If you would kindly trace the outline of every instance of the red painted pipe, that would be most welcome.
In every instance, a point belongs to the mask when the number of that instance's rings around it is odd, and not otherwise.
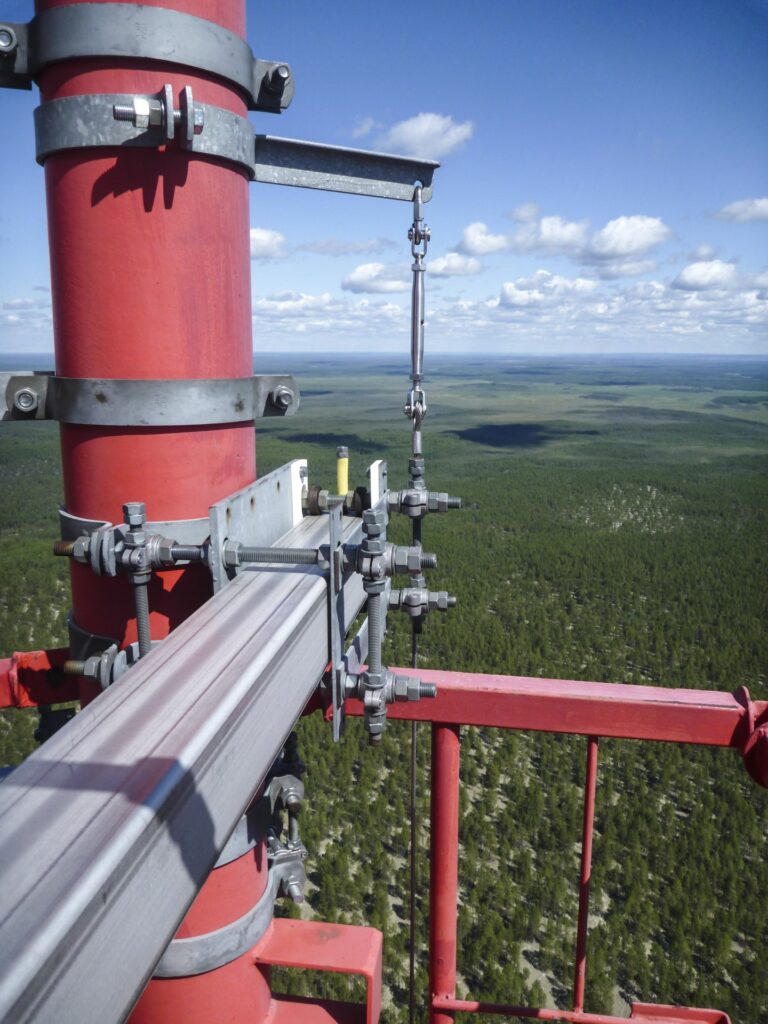
[[[572,1024],[627,1024],[628,1020],[650,1024],[654,1020],[661,1024],[730,1024],[729,1016],[716,1010],[641,1004],[633,1004],[630,1018],[620,1017],[610,1014],[600,1014],[544,1008],[535,1008],[502,1004],[497,1004],[443,997],[438,997],[433,1002],[433,1009],[449,1009],[455,1012],[489,1014]]]
[[[48,211],[56,369],[60,376],[150,379],[245,377],[252,372],[248,183],[244,173],[219,161],[192,156],[171,146],[166,153],[147,149],[78,150],[52,155],[44,163]],[[206,516],[210,504],[255,479],[254,430],[249,423],[179,428],[119,428],[61,425],[61,441],[66,509],[77,516],[120,522],[124,501],[144,500],[149,520],[162,521]],[[155,92],[170,82],[176,98],[181,87],[191,84],[196,101],[215,104],[245,116],[245,102],[233,88],[203,73],[147,61],[77,59],[49,66],[39,76],[43,101],[80,94]],[[136,637],[130,583],[124,578],[95,578],[87,567],[72,564],[74,618],[84,629],[128,642]],[[161,638],[210,595],[210,580],[202,568],[156,574],[150,589],[152,637]],[[242,34],[245,28],[244,0],[149,0],[151,5],[172,8],[211,20]],[[37,11],[68,5],[77,0],[38,0]],[[82,693],[86,701],[96,694],[89,683]]]
[[[430,949],[429,953],[430,987],[432,999],[455,996],[457,955],[459,819],[460,730],[457,725],[436,724],[432,728],[431,832],[430,847]],[[430,1008],[429,1024],[450,1024],[454,1019],[453,1012],[436,1009],[433,1001]]]
[[[244,172],[220,161],[187,153],[170,144],[166,150],[93,148],[57,153],[45,161],[56,366],[59,376],[136,379],[244,378],[252,373],[248,181]],[[120,522],[124,501],[144,501],[150,522],[206,517],[210,505],[256,479],[254,425],[237,423],[166,429],[61,425],[61,445],[66,509],[76,516]],[[152,981],[132,1017],[142,1024],[163,1022],[256,1024],[265,1018],[271,1001],[268,984],[247,953],[226,967],[192,979]],[[196,100],[246,115],[245,100],[234,87],[206,73],[150,61],[105,58],[69,60],[46,68],[39,79],[42,101],[83,94],[157,92],[169,82],[177,99],[182,87],[191,85]],[[213,872],[181,926],[180,934],[209,932],[247,913],[267,886],[264,850],[260,849]],[[130,581],[95,577],[87,567],[72,564],[73,617],[81,628],[130,643],[136,636]],[[155,574],[149,590],[152,638],[160,639],[210,596],[210,578],[201,566]],[[145,0],[149,5],[170,8],[213,21],[242,36],[245,31],[245,0]],[[78,0],[38,0],[37,11],[68,5]],[[81,682],[81,698],[85,702],[97,695],[93,684]]]
[[[586,765],[585,793],[580,870],[578,917],[577,924],[573,1004],[574,1012],[583,1012],[586,975],[586,963],[589,905],[589,895],[591,876],[593,831],[598,761],[598,738],[591,735],[588,739]]]

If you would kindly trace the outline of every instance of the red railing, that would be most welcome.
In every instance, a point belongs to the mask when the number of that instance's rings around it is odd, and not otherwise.
[[[430,904],[429,964],[430,968],[430,1024],[450,1024],[458,1013],[479,1013],[583,1024],[621,1024],[627,1018],[584,1012],[590,886],[599,736],[735,747],[743,754],[748,772],[763,785],[768,784],[768,702],[751,701],[745,688],[728,693],[548,679],[497,676],[424,670],[416,672],[423,681],[438,684],[438,696],[434,701],[392,705],[391,717],[432,721]],[[496,1004],[456,998],[459,839],[460,725],[464,724],[584,735],[588,738],[572,1008],[567,1010]],[[631,1010],[631,1020],[672,1024],[729,1024],[729,1018],[721,1011],[635,1003]],[[348,713],[361,714],[361,707],[352,703]]]

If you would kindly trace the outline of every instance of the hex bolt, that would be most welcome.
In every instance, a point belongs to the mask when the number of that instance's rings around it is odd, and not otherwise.
[[[56,540],[53,545],[53,554],[56,556],[63,556],[70,557],[73,555],[75,546],[75,541]]]
[[[270,69],[265,75],[264,79],[267,89],[271,92],[278,95],[283,93],[287,85],[291,75],[289,67],[284,64],[278,64]]]
[[[420,682],[419,687],[419,698],[436,698],[437,694],[437,687],[435,684]]]
[[[293,880],[286,882],[286,893],[294,903],[299,904],[304,903],[304,896],[300,884]]]
[[[86,661],[71,659],[64,662],[62,670],[65,675],[84,675],[86,670]]]
[[[272,404],[277,408],[283,410],[287,410],[293,403],[295,399],[295,395],[292,389],[285,385],[281,384],[271,391],[269,397]]]
[[[15,31],[8,26],[0,26],[0,56],[6,57],[12,55],[15,51],[18,45],[17,37]]]
[[[15,391],[13,401],[14,406],[16,410],[23,414],[30,414],[37,410],[39,403],[39,396],[32,388],[26,387],[22,387]]]
[[[420,558],[420,567],[424,569],[437,569],[437,555],[433,553],[423,553]]]

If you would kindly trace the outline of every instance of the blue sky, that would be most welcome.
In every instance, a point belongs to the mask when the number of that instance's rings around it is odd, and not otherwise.
[[[663,352],[768,353],[768,1],[752,0],[482,0],[476,3],[283,0],[278,4],[249,3],[249,41],[257,55],[290,61],[297,81],[295,101],[283,116],[251,115],[257,132],[436,157],[443,162],[426,216],[432,230],[427,279],[427,346],[433,351],[511,353]],[[410,207],[406,204],[256,184],[251,190],[253,324],[255,351],[406,351],[408,344]],[[0,90],[4,142],[0,172],[0,352],[48,351],[52,348],[43,177],[33,158],[33,94]],[[2,13],[11,20],[29,20],[32,3],[8,0]]]

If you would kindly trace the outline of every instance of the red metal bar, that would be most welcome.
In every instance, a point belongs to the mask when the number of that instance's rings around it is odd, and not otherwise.
[[[589,893],[591,876],[592,846],[598,761],[598,738],[591,735],[588,739],[587,752],[580,875],[574,982],[573,1012],[583,1012],[584,1003],[589,906]]]
[[[382,990],[382,960],[383,934],[375,928],[291,919],[276,919],[251,953],[256,964],[275,965],[361,975],[366,979],[366,1005],[350,1011],[348,1004],[340,1004],[346,1014],[351,1013],[363,1024],[378,1024],[381,1008]],[[296,1013],[290,1020],[305,1022],[305,1015]]]
[[[626,1020],[662,1024],[730,1024],[730,1018],[721,1011],[707,1009],[679,1008],[668,1006],[655,1006],[648,1004],[633,1004],[630,1018],[599,1014],[544,1008],[538,1008],[488,1003],[444,997],[435,997],[432,1004],[433,1008],[450,1010],[455,1012],[491,1014],[576,1024],[628,1024]]]
[[[68,648],[13,653],[10,658],[0,659],[0,708],[32,708],[40,705],[62,703],[79,700],[79,693],[76,679],[64,675],[61,668],[70,655]]]
[[[454,1019],[454,1013],[435,1006],[435,999],[454,997],[456,984],[458,895],[460,733],[458,725],[435,723],[432,728],[431,832],[430,847],[430,949],[429,958],[431,1002],[429,1024],[450,1024]]]
[[[751,722],[758,726],[768,719],[768,701],[751,701],[744,687],[734,693],[655,687],[626,684],[494,675],[397,667],[396,672],[418,676],[422,681],[437,684],[438,692],[436,699],[392,704],[387,712],[391,718],[631,739],[654,740],[743,748],[752,730]],[[349,699],[346,706],[347,714],[362,715],[361,702]]]

